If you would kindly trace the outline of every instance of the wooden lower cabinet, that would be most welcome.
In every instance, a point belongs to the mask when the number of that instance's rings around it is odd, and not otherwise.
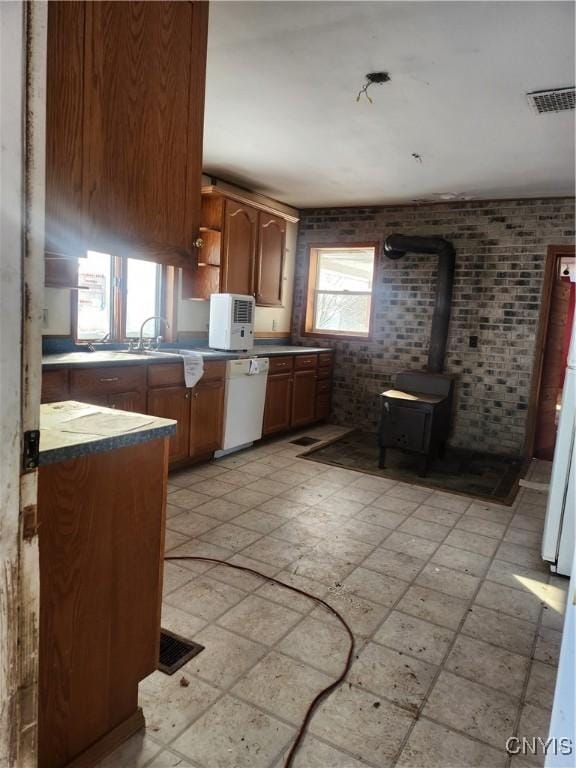
[[[316,420],[316,394],[317,376],[315,368],[310,370],[296,370],[293,375],[292,402],[292,411],[291,426],[295,427],[302,426],[312,423]]]
[[[196,457],[209,454],[221,448],[223,431],[225,383],[223,379],[216,379],[211,381],[201,382],[192,390],[190,428],[190,457]]]
[[[263,436],[289,430],[291,424],[293,374],[290,372],[269,375],[267,383],[266,400],[263,427]]]
[[[174,386],[155,389],[150,389],[148,393],[148,413],[158,417],[174,419],[178,422],[177,433],[170,440],[169,458],[171,463],[187,460],[189,455],[190,437],[190,416],[191,390],[183,386]]]

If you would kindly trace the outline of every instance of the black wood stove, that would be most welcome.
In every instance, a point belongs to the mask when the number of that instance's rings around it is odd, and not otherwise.
[[[442,453],[449,435],[452,409],[454,382],[453,377],[442,374],[446,347],[450,314],[455,255],[452,244],[442,238],[393,235],[385,239],[384,248],[387,257],[394,259],[401,258],[407,252],[438,254],[438,276],[435,306],[433,315],[427,371],[409,371],[398,374],[395,383],[396,388],[381,393],[382,408],[379,435],[380,456],[379,467],[385,468],[386,448],[395,448],[420,454],[420,476],[426,475],[431,458]]]

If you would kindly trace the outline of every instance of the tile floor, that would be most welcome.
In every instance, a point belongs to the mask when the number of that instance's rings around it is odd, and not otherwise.
[[[512,509],[306,461],[297,456],[305,449],[288,443],[294,436],[170,476],[167,545],[168,553],[203,555],[246,565],[325,598],[345,616],[356,636],[355,660],[347,682],[318,708],[296,763],[297,768],[424,767],[510,766],[504,747],[508,735],[546,736],[552,702],[567,580],[549,575],[538,552],[545,507],[545,494],[522,488]],[[186,768],[280,768],[309,701],[339,673],[348,646],[344,632],[328,612],[304,598],[248,575],[208,563],[166,562],[163,626],[205,644],[206,649],[171,678],[157,672],[141,683],[141,699],[148,727],[102,763],[100,768]],[[534,462],[530,477],[545,480],[549,465]],[[339,429],[327,426],[306,431],[324,439],[336,434]],[[523,758],[511,767],[540,764]]]

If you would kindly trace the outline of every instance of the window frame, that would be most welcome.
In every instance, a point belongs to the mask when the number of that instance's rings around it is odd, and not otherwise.
[[[301,326],[301,336],[340,340],[361,341],[371,340],[373,332],[373,322],[379,262],[380,246],[380,241],[372,241],[368,242],[341,242],[313,243],[308,245],[308,268],[305,292],[305,303]],[[373,248],[374,252],[372,279],[372,289],[369,293],[370,297],[370,306],[368,332],[362,332],[322,330],[314,330],[315,314],[315,301],[317,293],[316,285],[318,277],[318,261],[319,251],[326,250],[348,250],[356,248],[361,249]],[[369,292],[358,291],[360,292],[342,291],[349,295],[365,295]],[[329,294],[338,293],[337,291],[321,291]]]
[[[109,254],[112,262],[111,272],[113,284],[111,290],[111,312],[110,335],[104,341],[100,338],[88,339],[78,339],[78,293],[82,288],[78,288],[72,292],[71,323],[71,334],[74,341],[77,345],[96,344],[112,344],[127,343],[135,338],[126,336],[127,284],[127,259],[136,257],[120,256]],[[170,323],[169,329],[162,328],[164,340],[170,342],[175,340],[176,329],[175,325],[177,309],[177,303],[171,294],[178,289],[179,281],[179,269],[161,264],[157,264],[159,272],[159,284],[157,288],[157,294],[158,314],[167,318]],[[158,333],[158,321],[156,321],[156,333]]]

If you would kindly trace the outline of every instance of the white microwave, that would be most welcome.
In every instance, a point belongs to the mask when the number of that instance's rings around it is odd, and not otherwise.
[[[210,298],[209,346],[214,349],[235,351],[252,349],[254,342],[254,334],[253,330],[255,309],[255,300],[252,295],[224,294],[212,294]]]

